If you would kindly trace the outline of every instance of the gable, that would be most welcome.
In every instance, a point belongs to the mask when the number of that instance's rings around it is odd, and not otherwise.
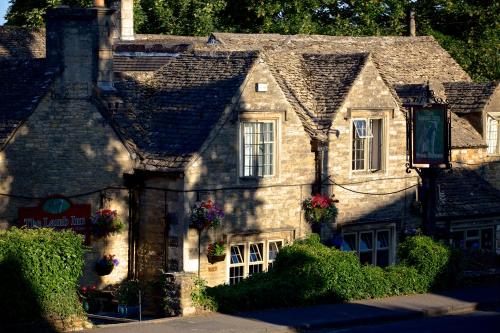
[[[119,132],[136,152],[146,169],[157,170],[181,170],[198,151],[240,87],[257,56],[256,52],[229,52],[207,53],[197,52],[189,54],[181,54],[173,57],[157,71],[151,72],[124,72],[116,76],[115,85],[117,92],[112,96],[101,96],[102,107],[109,121],[113,123]],[[119,107],[115,109],[113,99],[118,101]]]

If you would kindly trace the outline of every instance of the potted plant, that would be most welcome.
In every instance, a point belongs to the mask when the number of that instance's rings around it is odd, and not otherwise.
[[[121,316],[128,317],[137,316],[139,313],[139,305],[140,295],[139,297],[140,289],[139,282],[136,280],[127,280],[121,283],[117,291],[118,308],[118,312]]]
[[[118,266],[119,265],[119,261],[115,257],[115,255],[104,255],[103,257],[96,262],[95,269],[96,273],[100,276],[103,276],[108,275],[113,271],[114,267]]]
[[[317,194],[303,201],[303,208],[305,212],[305,218],[307,222],[311,224],[311,228],[313,229],[313,232],[319,233],[320,228],[323,223],[333,223],[338,213],[335,203],[339,201],[335,199],[333,194],[331,198],[325,195]]]
[[[90,313],[96,313],[102,310],[102,305],[99,299],[99,292],[96,287],[97,286],[93,285],[89,287],[85,286],[81,287],[78,293],[79,298],[83,308],[85,312]]]
[[[212,201],[208,199],[208,201],[197,202],[192,209],[191,214],[191,226],[199,230],[207,228],[214,228],[218,227],[221,223],[224,216],[222,209]]]
[[[207,256],[209,263],[213,264],[217,262],[224,261],[226,256],[226,247],[224,242],[222,241],[216,241],[218,242],[210,243],[208,246],[207,252]]]
[[[123,222],[118,218],[116,210],[103,209],[97,211],[92,219],[92,231],[95,236],[100,237],[105,237],[111,234],[120,232],[123,230],[124,226]]]

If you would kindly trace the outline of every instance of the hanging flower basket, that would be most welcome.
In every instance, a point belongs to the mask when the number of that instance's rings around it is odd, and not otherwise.
[[[223,241],[219,241],[214,243],[210,243],[207,250],[207,254],[208,262],[212,264],[219,262],[224,261],[226,257],[226,246],[224,242]]]
[[[92,230],[93,234],[97,237],[105,237],[111,234],[118,233],[122,231],[124,227],[123,222],[118,218],[116,210],[104,209],[97,211],[92,219]]]
[[[190,225],[195,228],[199,230],[210,228],[214,228],[219,227],[221,223],[224,216],[222,209],[218,207],[215,203],[210,200],[196,203],[192,209],[190,218],[191,222]]]
[[[338,213],[338,211],[335,205],[338,201],[332,197],[325,196],[320,194],[316,194],[316,195],[303,201],[303,208],[305,212],[305,220],[313,226],[317,224],[328,223],[334,223]]]
[[[114,255],[104,255],[103,257],[96,262],[95,269],[96,273],[100,276],[105,276],[110,274],[119,263],[119,262],[115,257]]]

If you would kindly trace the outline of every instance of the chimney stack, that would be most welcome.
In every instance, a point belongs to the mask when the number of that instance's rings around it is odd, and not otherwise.
[[[411,37],[415,37],[416,35],[416,29],[415,14],[415,10],[416,9],[412,8],[409,13],[409,34]]]
[[[45,17],[46,21],[46,44],[47,60],[50,66],[62,68],[61,81],[58,92],[64,98],[72,98],[83,99],[91,97],[95,85],[104,90],[113,89],[112,52],[112,24],[111,20],[113,11],[99,5],[104,5],[104,0],[94,0],[94,8],[59,8],[49,9]]]
[[[121,0],[120,7],[120,39],[124,41],[131,41],[135,39],[134,30],[134,0]]]

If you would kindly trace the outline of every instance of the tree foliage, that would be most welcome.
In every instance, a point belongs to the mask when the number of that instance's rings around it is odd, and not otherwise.
[[[140,33],[154,33],[205,36],[214,31],[256,33],[307,34],[349,35],[354,36],[404,35],[408,34],[408,13],[411,7],[416,9],[417,33],[421,35],[433,35],[469,73],[476,80],[500,80],[498,59],[499,47],[499,33],[500,1],[496,0],[135,0],[135,30]],[[62,3],[83,6],[89,5],[92,0],[10,0],[11,4],[7,17],[8,24],[39,28],[43,24],[42,16],[46,9]]]

